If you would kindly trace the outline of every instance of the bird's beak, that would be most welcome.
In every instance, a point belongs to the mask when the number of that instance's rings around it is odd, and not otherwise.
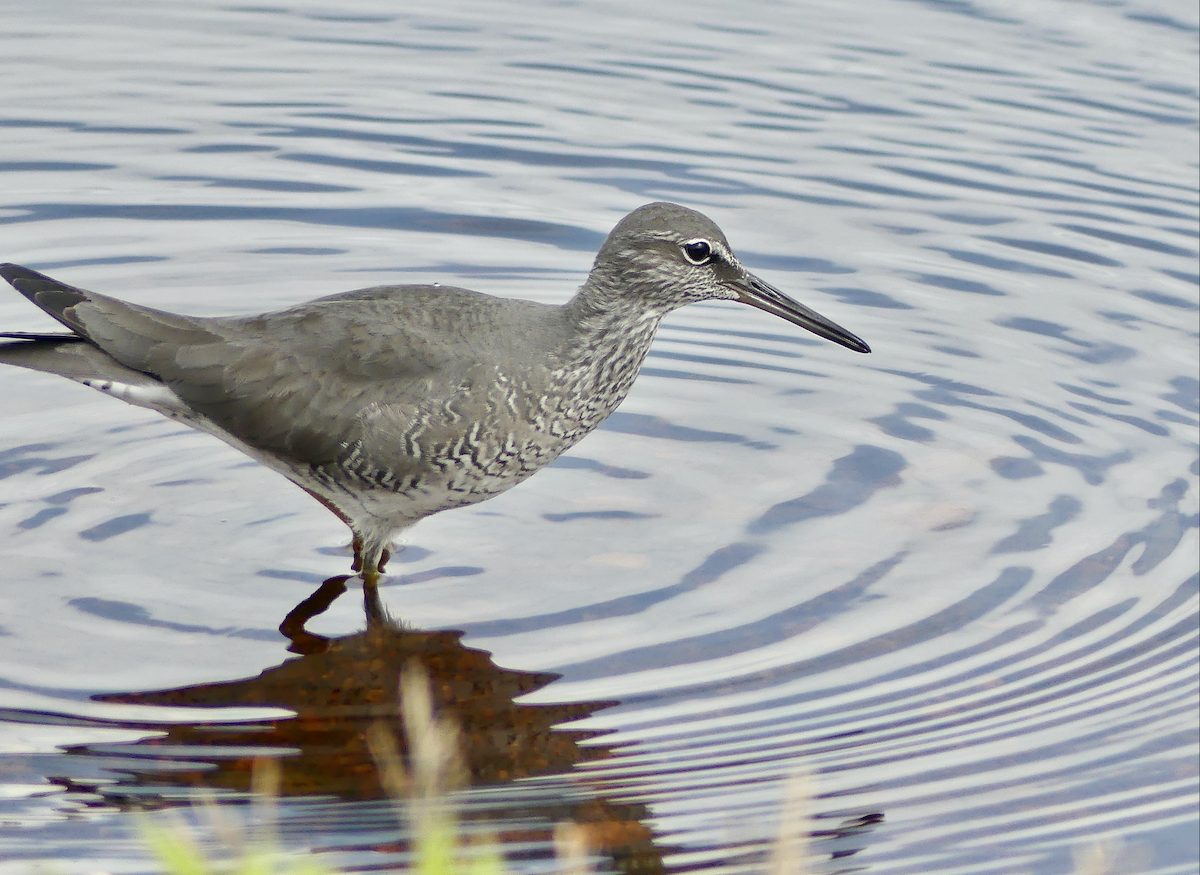
[[[852,333],[781,292],[747,271],[740,279],[731,283],[739,301],[780,317],[807,330],[859,353],[871,353],[870,347],[862,340]]]

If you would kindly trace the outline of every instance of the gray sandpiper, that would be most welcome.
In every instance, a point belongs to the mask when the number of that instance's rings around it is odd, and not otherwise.
[[[17,265],[0,265],[0,275],[71,333],[0,333],[0,362],[60,375],[216,436],[291,480],[336,514],[352,531],[356,569],[367,586],[376,585],[394,536],[426,516],[496,496],[540,470],[600,424],[626,398],[663,316],[682,305],[703,300],[736,300],[761,309],[859,353],[871,352],[863,340],[749,273],[734,256],[722,231],[706,216],[677,204],[653,202],[621,219],[605,241],[584,284],[565,305],[547,305],[439,285],[380,286],[337,294],[264,315],[202,318],[173,314],[78,289]]]

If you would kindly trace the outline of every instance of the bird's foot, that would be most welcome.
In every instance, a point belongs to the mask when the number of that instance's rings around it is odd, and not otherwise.
[[[357,572],[363,572],[363,543],[361,538],[355,536],[352,541],[353,554],[352,571]],[[389,549],[383,548],[377,563],[377,572],[383,572],[386,564],[389,561],[391,554]]]

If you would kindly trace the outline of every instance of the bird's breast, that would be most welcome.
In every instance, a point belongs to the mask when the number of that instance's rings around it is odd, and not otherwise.
[[[596,350],[596,355],[557,368],[519,369],[479,366],[449,385],[431,386],[424,398],[414,402],[374,404],[360,413],[356,438],[347,441],[337,462],[339,474],[365,486],[401,493],[445,494],[447,507],[468,504],[505,491],[540,470],[602,423],[627,395],[645,354],[629,356],[629,350]]]

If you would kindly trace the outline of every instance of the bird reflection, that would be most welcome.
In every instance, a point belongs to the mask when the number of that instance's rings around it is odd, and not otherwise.
[[[487,652],[462,645],[460,632],[414,630],[388,617],[374,588],[366,588],[367,627],[348,636],[328,638],[307,631],[304,624],[345,591],[347,576],[328,579],[315,593],[291,611],[280,628],[298,655],[251,678],[163,690],[97,695],[97,701],[147,706],[204,707],[272,707],[290,710],[293,715],[244,723],[212,722],[137,724],[162,734],[125,744],[84,745],[72,748],[69,753],[121,759],[118,781],[94,789],[115,804],[171,795],[170,788],[197,787],[244,792],[249,790],[254,760],[265,755],[278,761],[281,795],[333,794],[344,799],[377,799],[386,795],[368,741],[372,728],[383,722],[407,757],[398,680],[404,667],[417,663],[429,678],[434,709],[460,725],[465,764],[472,784],[498,784],[521,778],[569,774],[575,765],[608,757],[611,749],[599,744],[581,745],[600,732],[557,727],[617,703],[600,701],[563,704],[522,704],[514,699],[549,685],[558,674],[501,669]],[[645,804],[608,801],[577,780],[541,781],[533,793],[523,792],[519,811],[506,807],[500,839],[549,840],[555,823],[569,819],[585,826],[595,849],[604,851],[620,871],[662,872],[661,850],[655,847]]]
[[[493,785],[534,778],[504,792],[501,805],[466,804],[463,818],[486,821],[487,827],[522,856],[539,855],[530,847],[550,848],[555,825],[568,820],[583,826],[589,847],[609,860],[609,870],[621,873],[662,873],[673,867],[663,862],[670,851],[648,826],[652,814],[646,804],[614,798],[633,781],[653,778],[654,772],[628,766],[615,784],[575,767],[619,753],[602,743],[600,731],[568,728],[570,723],[618,703],[605,701],[529,705],[515,700],[552,683],[558,674],[502,669],[485,651],[463,645],[460,632],[415,630],[387,616],[375,587],[365,587],[366,628],[348,636],[326,637],[308,631],[305,624],[346,591],[348,576],[332,577],[288,614],[280,627],[296,656],[251,678],[164,690],[97,695],[98,702],[186,708],[268,707],[288,710],[289,716],[243,722],[145,722],[123,725],[156,733],[133,742],[73,746],[66,753],[96,758],[116,779],[87,786],[77,780],[57,779],[69,789],[86,790],[118,806],[162,805],[191,797],[193,788],[248,793],[255,761],[268,756],[277,762],[282,796],[336,796],[345,801],[383,799],[387,794],[370,743],[381,724],[397,742],[399,755],[411,761],[402,720],[404,689],[398,678],[415,664],[429,681],[433,711],[459,725],[465,770],[472,785]],[[856,855],[883,815],[874,811],[808,833],[834,861]],[[708,848],[710,854],[758,867],[766,851],[736,842]],[[393,832],[374,842],[368,827],[352,850],[405,853],[408,843]],[[853,867],[827,869],[831,874],[858,871]]]

